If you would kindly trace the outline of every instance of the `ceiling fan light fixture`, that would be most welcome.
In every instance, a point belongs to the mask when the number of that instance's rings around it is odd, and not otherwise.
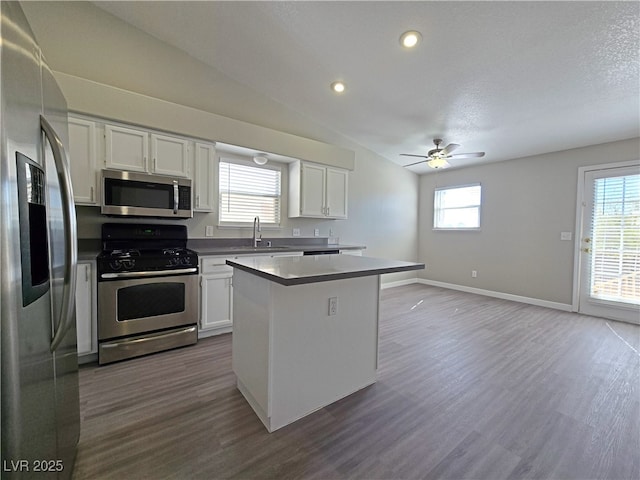
[[[267,154],[260,154],[253,157],[253,161],[258,165],[265,165],[268,161],[268,157],[265,155]]]
[[[332,83],[331,83],[330,87],[333,92],[339,94],[343,93],[346,89],[346,85],[341,81],[336,81]]]
[[[447,160],[443,158],[435,157],[426,162],[428,166],[434,169],[446,168],[451,165],[447,162]]]
[[[403,47],[408,48],[413,48],[417,46],[420,42],[422,38],[420,32],[413,30],[402,33],[400,37],[400,42]]]

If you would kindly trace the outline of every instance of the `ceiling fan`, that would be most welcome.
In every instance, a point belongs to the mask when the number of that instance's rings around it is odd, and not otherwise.
[[[479,152],[455,154],[450,154],[455,150],[461,146],[459,144],[451,143],[444,148],[440,148],[440,144],[442,143],[442,139],[437,138],[433,140],[436,148],[428,151],[427,155],[401,154],[400,155],[405,156],[420,157],[426,159],[410,164],[403,166],[406,167],[416,165],[420,163],[426,162],[429,167],[436,169],[450,166],[448,159],[467,158],[477,158],[485,156],[485,152]]]

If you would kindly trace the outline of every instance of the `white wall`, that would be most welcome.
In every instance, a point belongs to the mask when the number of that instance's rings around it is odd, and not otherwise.
[[[340,135],[237,83],[179,50],[165,44],[86,2],[26,2],[23,7],[46,58],[61,86],[72,111],[145,126],[210,140],[226,142],[304,159],[355,168],[349,175],[349,220],[283,219],[282,229],[264,236],[291,236],[292,227],[301,228],[303,236],[312,236],[314,228],[319,228],[322,236],[328,236],[331,227],[342,243],[367,245],[367,255],[404,260],[415,260],[417,255],[418,183],[417,176]],[[100,223],[114,219],[100,216],[96,207],[78,207],[79,234],[81,238],[99,238]],[[216,214],[195,213],[194,218],[185,222],[192,237],[203,238],[206,225],[217,225]],[[250,236],[250,230],[216,229],[215,237]],[[386,281],[415,277],[415,272],[385,276]]]
[[[560,232],[575,232],[578,167],[616,162],[638,160],[640,156],[640,138],[633,139],[456,170],[445,170],[421,177],[419,209],[419,260],[427,265],[427,269],[419,273],[419,277],[429,280],[570,305],[572,301],[574,241],[560,241]],[[483,200],[480,231],[458,232],[433,230],[433,192],[436,187],[460,185],[481,182]],[[471,278],[471,269],[478,272],[477,278]]]

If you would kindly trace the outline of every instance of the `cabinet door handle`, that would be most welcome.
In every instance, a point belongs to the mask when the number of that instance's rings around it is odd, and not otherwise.
[[[142,158],[144,159],[143,160],[144,170],[148,170],[148,160],[146,156]]]
[[[85,279],[88,283],[90,280],[90,273],[89,275],[90,269],[88,264],[85,264]]]
[[[199,195],[196,195],[196,207],[199,207],[200,205]]]
[[[157,158],[154,158],[153,161],[153,171],[156,172],[157,170]]]
[[[92,185],[90,188],[90,200],[93,202],[95,200],[94,195],[94,188]]]

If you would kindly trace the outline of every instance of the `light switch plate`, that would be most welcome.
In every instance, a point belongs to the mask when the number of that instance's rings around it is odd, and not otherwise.
[[[320,236],[320,230],[316,228],[315,230],[314,228],[314,236],[316,237]]]
[[[568,241],[572,240],[572,232],[561,232],[560,239],[563,241]]]
[[[299,237],[300,235],[300,229],[298,228],[293,228],[292,233],[294,237]]]
[[[209,237],[213,237],[214,233],[214,231],[213,226],[207,225],[209,226],[206,226],[205,236]]]

